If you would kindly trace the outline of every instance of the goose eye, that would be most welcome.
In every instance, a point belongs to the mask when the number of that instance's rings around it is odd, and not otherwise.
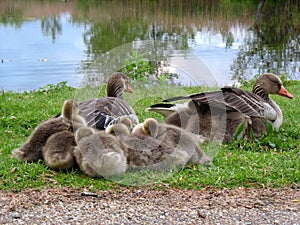
[[[127,78],[125,81],[126,87],[128,85],[129,81]]]
[[[273,86],[280,89],[281,86],[282,85],[277,82],[273,82]]]

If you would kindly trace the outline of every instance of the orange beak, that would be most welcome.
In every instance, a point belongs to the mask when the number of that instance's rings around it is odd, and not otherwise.
[[[282,85],[281,88],[277,93],[279,95],[292,99],[293,98],[293,94],[292,96]]]
[[[126,89],[124,90],[129,93],[133,93],[132,88],[128,85]]]

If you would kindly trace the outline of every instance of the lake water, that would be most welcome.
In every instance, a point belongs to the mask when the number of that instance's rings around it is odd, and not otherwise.
[[[300,79],[299,27],[299,4],[293,5],[290,1],[280,4],[265,4],[259,14],[260,20],[255,24],[258,6],[254,3],[242,3],[238,1],[231,3],[226,3],[210,1],[184,2],[176,0],[172,1],[60,1],[16,1],[2,0],[0,7],[0,88],[4,90],[21,91],[35,90],[48,84],[55,84],[66,80],[68,85],[76,87],[92,83],[96,85],[102,82],[109,74],[122,68],[129,60],[133,60],[133,54],[137,53],[139,57],[159,64],[164,72],[177,75],[173,82],[183,85],[195,85],[204,84],[212,86],[216,85],[221,86],[231,84],[240,79],[247,79],[258,73],[270,71],[280,74],[287,74],[290,79]],[[282,10],[288,11],[274,16],[274,12],[283,12]]]
[[[47,36],[43,35],[40,29],[41,20],[33,19],[26,21],[19,29],[12,26],[4,27],[0,25],[1,47],[1,56],[4,61],[0,65],[0,71],[1,75],[0,84],[3,89],[12,90],[29,90],[36,89],[50,83],[54,84],[66,80],[69,85],[76,86],[81,78],[81,76],[77,71],[80,66],[80,62],[86,57],[84,53],[85,47],[82,38],[82,34],[85,28],[80,26],[74,28],[68,21],[69,15],[65,14],[60,16],[63,29],[63,33],[53,43],[51,36]]]

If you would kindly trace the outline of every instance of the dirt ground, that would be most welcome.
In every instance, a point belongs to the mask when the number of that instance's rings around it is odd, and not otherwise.
[[[292,188],[272,189],[265,188],[259,189],[247,189],[243,188],[218,190],[220,189],[209,188],[202,190],[182,190],[172,189],[164,191],[158,190],[150,190],[146,188],[122,188],[114,190],[100,191],[92,193],[81,190],[75,190],[71,188],[46,188],[39,191],[30,189],[26,189],[17,193],[0,191],[0,223],[3,224],[290,224],[300,224],[300,186]]]

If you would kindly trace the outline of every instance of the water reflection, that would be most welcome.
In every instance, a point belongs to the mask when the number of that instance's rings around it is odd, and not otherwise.
[[[112,72],[121,68],[134,50],[149,60],[156,62],[178,75],[177,82],[184,85],[191,85],[205,83],[209,85],[222,85],[232,83],[231,78],[246,79],[256,74],[271,70],[279,74],[288,73],[292,79],[299,79],[299,4],[292,1],[276,2],[264,1],[263,7],[258,10],[259,20],[255,21],[258,3],[254,1],[241,2],[237,1],[182,1],[178,0],[168,1],[91,1],[40,1],[34,0],[20,1],[1,0],[0,9],[0,56],[1,60],[0,69],[0,86],[6,90],[27,90],[34,89],[47,84],[67,80],[69,85],[76,86],[92,81],[96,84],[100,82]]]
[[[82,75],[76,72],[80,66],[80,62],[84,57],[84,53],[85,47],[81,37],[85,27],[78,27],[74,30],[69,22],[70,15],[61,15],[60,22],[63,29],[62,34],[53,39],[53,35],[44,35],[41,31],[41,21],[37,19],[32,19],[25,21],[21,27],[17,29],[10,26],[4,27],[0,26],[1,39],[0,48],[0,56],[3,61],[0,65],[0,89],[17,91],[32,90],[51,83],[54,84],[67,79],[69,85],[77,86],[81,79]]]
[[[61,35],[62,33],[62,25],[61,21],[60,16],[54,16],[50,17],[47,18],[43,19],[42,19],[41,23],[41,27],[43,34],[47,36],[50,35],[51,35],[53,41],[55,40],[57,35]]]
[[[255,24],[245,37],[237,57],[232,65],[232,69],[236,78],[242,79],[253,76],[253,74],[262,73],[266,71],[272,71],[278,74],[287,73],[291,79],[299,79],[300,59],[300,32],[300,25],[299,16],[300,2],[286,1],[276,3],[268,1],[259,1],[263,3],[263,7],[258,9],[259,14]]]

